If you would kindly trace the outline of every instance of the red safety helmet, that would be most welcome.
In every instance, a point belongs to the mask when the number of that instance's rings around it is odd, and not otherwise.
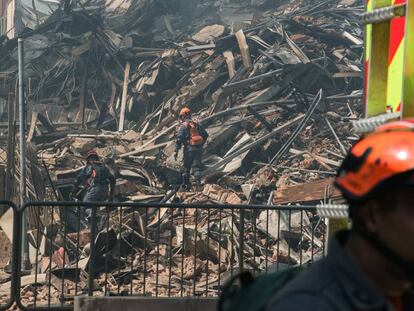
[[[183,116],[191,114],[191,110],[187,107],[185,107],[181,109],[179,115],[180,117],[184,117]]]
[[[414,184],[414,119],[404,119],[406,120],[392,122],[379,127],[375,132],[364,137],[352,147],[338,172],[335,184],[342,192],[344,196],[352,200],[361,201],[367,198],[382,187],[396,182]]]

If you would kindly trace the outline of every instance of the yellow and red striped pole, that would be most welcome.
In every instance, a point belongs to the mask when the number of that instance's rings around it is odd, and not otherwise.
[[[364,97],[365,105],[366,109],[364,110],[368,112],[368,108],[369,80],[370,74],[369,76],[370,62],[371,47],[372,33],[371,35],[372,29],[372,24],[367,24],[365,27],[365,89],[364,87],[365,92]],[[373,0],[367,0],[366,3],[366,12],[371,12],[373,9]]]
[[[405,13],[406,23],[405,34],[406,32],[405,41],[405,50],[404,73],[404,87],[403,100],[404,104],[402,108],[403,117],[408,118],[406,117],[414,118],[414,4],[413,0],[408,0],[406,4],[406,9]]]
[[[392,112],[400,111],[403,106],[404,72],[405,42],[405,32],[406,16],[393,18],[390,22],[390,40],[388,60],[388,76],[387,99],[387,108]],[[405,4],[406,0],[393,0],[391,5],[401,5]]]
[[[367,43],[366,50],[367,63],[366,94],[366,117],[370,117],[386,113],[387,109],[387,103],[388,77],[389,57],[390,29],[390,23],[389,21],[367,24],[366,31],[366,39]],[[393,0],[367,0],[367,13],[374,11],[374,10],[391,6]]]

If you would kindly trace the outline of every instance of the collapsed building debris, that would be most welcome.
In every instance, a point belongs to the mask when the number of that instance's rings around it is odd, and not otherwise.
[[[361,112],[363,34],[357,15],[364,9],[354,1],[280,1],[191,1],[191,5],[183,5],[183,1],[146,1],[124,1],[115,10],[112,5],[78,6],[68,1],[39,26],[24,33],[29,121],[27,140],[37,158],[37,166],[43,171],[46,194],[36,176],[29,180],[33,199],[67,200],[74,179],[84,163],[84,156],[89,149],[95,149],[117,176],[116,202],[160,202],[248,204],[313,203],[331,197],[326,190],[329,182],[319,180],[332,176],[343,158],[344,152],[356,138],[352,133],[350,121],[358,119]],[[121,291],[126,279],[140,279],[132,293],[159,295],[186,295],[204,292],[207,281],[208,295],[216,295],[221,277],[237,266],[240,217],[231,211],[189,211],[161,209],[158,215],[119,209],[107,213],[108,228],[100,230],[95,243],[109,238],[114,244],[100,255],[110,254],[115,268],[98,276],[96,285],[102,294]],[[267,270],[267,264],[296,264],[310,261],[314,254],[323,250],[324,224],[318,216],[308,213],[290,214],[288,223],[276,211],[257,213],[251,211],[246,216],[245,265],[257,271]],[[41,221],[39,213],[32,213],[30,230],[37,230],[31,241],[31,247],[36,250],[32,262],[39,263],[37,284],[47,284],[33,294],[33,281],[22,282],[23,297],[27,294],[26,304],[31,305],[36,295],[52,295],[57,302],[63,290],[71,297],[79,293],[72,281],[64,277],[64,286],[59,278],[63,268],[87,271],[90,234],[82,232],[82,238],[67,236],[73,243],[81,243],[81,255],[73,256],[70,244],[62,242],[62,232],[54,232],[52,219],[59,224],[65,221],[58,214],[46,217],[51,208],[43,208]],[[209,133],[204,156],[204,188],[202,192],[179,192],[181,155],[175,162],[173,152],[178,110],[185,106],[189,106]],[[0,47],[0,95],[11,101],[14,97],[16,67],[16,40],[2,40]],[[132,235],[136,245],[123,254],[113,254],[124,245],[130,245]],[[53,253],[42,252],[42,244],[52,237]],[[147,248],[138,245],[147,232]],[[172,292],[158,284],[175,284]],[[160,256],[169,258],[173,264],[159,262]],[[206,220],[195,228],[194,218]],[[172,243],[158,243],[160,239],[172,239]],[[52,294],[46,292],[50,281],[53,286]]]

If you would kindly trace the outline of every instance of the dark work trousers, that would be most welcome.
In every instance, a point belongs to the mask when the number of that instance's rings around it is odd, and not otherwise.
[[[88,228],[90,220],[91,214],[91,208],[81,207],[65,208],[66,215],[64,215],[68,229],[73,232]],[[92,185],[87,191],[82,201],[85,202],[104,202],[108,200],[109,189],[108,185]]]
[[[202,165],[202,158],[203,150],[202,148],[199,148],[195,149],[184,150],[183,165],[182,172],[183,180],[184,184],[189,184],[189,183],[191,168],[193,168],[193,171],[194,177],[197,183],[201,183]]]

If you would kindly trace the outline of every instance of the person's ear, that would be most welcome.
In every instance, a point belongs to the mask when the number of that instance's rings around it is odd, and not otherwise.
[[[379,229],[380,217],[381,209],[378,203],[370,199],[360,211],[360,217],[361,219],[364,223],[368,231],[373,233],[377,233]]]

